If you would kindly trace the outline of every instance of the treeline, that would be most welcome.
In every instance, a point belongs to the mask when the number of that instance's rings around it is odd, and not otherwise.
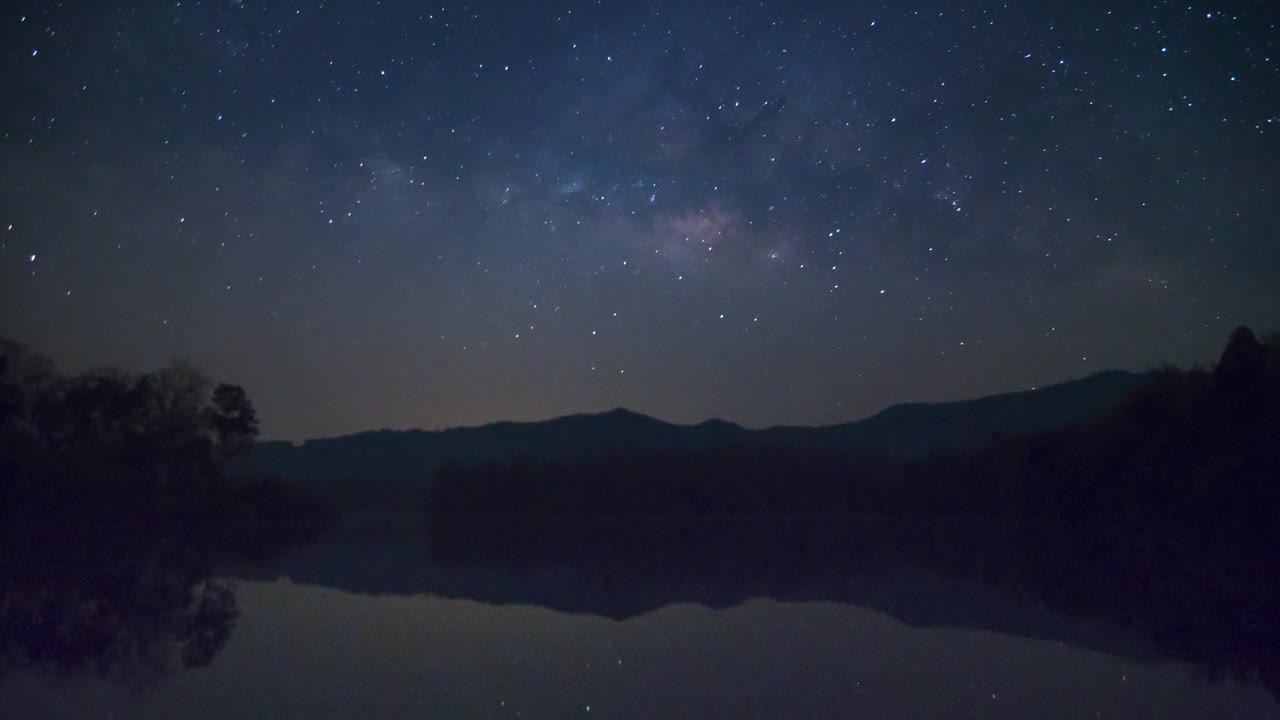
[[[224,464],[249,448],[258,432],[256,412],[242,387],[214,383],[183,362],[141,376],[110,369],[69,376],[57,373],[50,360],[0,338],[0,676],[17,669],[72,672],[85,670],[142,683],[174,668],[206,665],[228,639],[237,613],[234,594],[210,576],[217,561],[259,558],[296,541],[315,538],[329,528],[332,512],[284,483],[268,479],[230,482],[223,474]]]
[[[554,555],[577,542],[599,548],[620,547],[602,573],[627,573],[629,557],[663,556],[653,547],[698,547],[699,527],[713,528],[722,514],[761,514],[785,520],[784,528],[826,525],[847,514],[896,516],[917,524],[924,518],[964,518],[976,528],[962,560],[947,548],[910,552],[912,561],[950,575],[968,575],[1035,597],[1068,614],[1107,619],[1141,629],[1170,655],[1261,681],[1280,694],[1280,371],[1280,335],[1260,342],[1250,330],[1237,328],[1213,369],[1162,370],[1155,380],[1105,416],[1061,430],[1027,436],[995,438],[980,450],[936,455],[917,461],[900,461],[828,450],[740,447],[674,453],[612,453],[559,462],[525,459],[445,468],[439,473],[429,507],[441,547],[449,548],[456,562],[518,554],[526,562],[556,562],[564,558],[528,556],[541,546]],[[843,548],[810,548],[802,530],[772,533],[763,563],[800,566],[816,557],[842,558]],[[679,532],[650,536],[640,545],[607,529],[647,523],[656,515],[681,521]],[[468,527],[479,519],[498,528],[491,541]],[[874,556],[859,554],[856,562],[874,562]]]
[[[799,514],[896,513],[998,516],[1066,534],[1084,517],[1143,527],[1190,514],[1236,518],[1233,529],[1268,522],[1267,509],[1277,508],[1277,452],[1280,436],[1280,339],[1261,343],[1248,329],[1237,329],[1215,370],[1163,370],[1151,385],[1102,418],[1066,429],[1024,437],[994,438],[981,450],[937,454],[921,460],[904,460],[827,448],[796,448],[749,445],[670,451],[608,451],[563,461],[525,457],[468,464],[453,462],[437,471],[428,510],[436,515],[660,515],[693,516],[726,513]]]
[[[577,515],[697,517],[720,514],[780,515],[921,514],[1009,515],[1017,510],[1010,487],[1021,483],[1006,453],[1014,451],[1011,442],[999,439],[1000,450],[959,455],[939,454],[924,460],[910,461],[868,453],[852,453],[837,448],[771,446],[745,443],[694,450],[607,450],[564,461],[527,456],[469,464],[451,462],[437,471],[428,508],[433,515]]]
[[[241,387],[211,381],[187,363],[176,362],[158,371],[137,375],[114,369],[96,370],[73,376],[59,374],[48,359],[0,337],[0,524],[6,529],[1,538],[50,532],[65,540],[106,528],[116,535],[132,531],[154,534],[173,530],[193,539],[251,525],[251,520],[303,535],[320,530],[326,511],[290,486],[266,478],[230,482],[223,473],[224,464],[247,451],[259,432],[255,408]]]
[[[1214,370],[1166,371],[1150,390],[1137,394],[1116,412],[1092,424],[989,450],[986,455],[1010,458],[1009,477],[1022,477],[1016,502],[1025,537],[1023,576],[1051,605],[1080,614],[1105,617],[1146,629],[1169,653],[1266,684],[1280,696],[1280,474],[1280,337],[1262,343],[1243,327],[1234,333]]]

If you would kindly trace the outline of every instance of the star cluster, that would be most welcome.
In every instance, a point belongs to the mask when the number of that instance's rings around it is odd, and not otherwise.
[[[1171,3],[1018,2],[496,3],[182,1],[115,7],[108,3],[19,3],[0,14],[7,84],[0,120],[0,332],[48,352],[70,370],[111,363],[140,370],[179,354],[250,390],[270,436],[297,438],[379,427],[434,427],[627,407],[678,422],[719,416],[751,425],[836,422],[863,416],[893,402],[948,399],[1019,389],[1110,368],[1208,360],[1233,325],[1274,328],[1279,305],[1280,9],[1273,2]]]

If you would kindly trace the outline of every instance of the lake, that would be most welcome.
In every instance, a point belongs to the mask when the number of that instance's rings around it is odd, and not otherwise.
[[[331,543],[297,549],[262,568],[227,571],[216,581],[233,595],[237,612],[226,642],[201,666],[96,677],[89,671],[13,670],[0,681],[0,714],[14,718],[743,718],[971,718],[1280,718],[1280,704],[1266,687],[1232,678],[1212,678],[1198,665],[1164,659],[1141,637],[1106,623],[1063,617],[1029,600],[909,568],[833,574],[816,580],[787,575],[786,590],[753,577],[694,574],[603,577],[571,566],[437,564],[425,543],[356,530]]]

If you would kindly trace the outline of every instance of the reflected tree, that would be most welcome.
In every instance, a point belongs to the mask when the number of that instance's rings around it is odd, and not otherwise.
[[[133,682],[145,682],[176,668],[207,665],[228,640],[238,613],[232,589],[210,578],[214,558],[237,559],[247,552],[259,557],[296,540],[316,537],[327,525],[326,509],[269,477],[233,483],[224,476],[225,463],[250,449],[258,430],[256,412],[243,387],[213,382],[185,361],[140,376],[109,368],[63,377],[47,359],[0,337],[0,674],[22,669],[64,673],[88,671]]]
[[[211,580],[201,553],[148,544],[103,541],[96,549],[77,548],[74,552],[34,548],[28,553],[7,559],[0,587],[0,677],[22,670],[55,675],[89,674],[134,685],[146,685],[174,670],[208,665],[230,637],[238,612],[234,593],[226,584]]]

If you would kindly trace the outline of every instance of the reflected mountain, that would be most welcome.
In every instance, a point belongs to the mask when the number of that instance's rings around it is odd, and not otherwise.
[[[1280,588],[1273,569],[1280,543],[1280,335],[1263,342],[1241,327],[1214,369],[1101,376],[1038,392],[951,405],[897,409],[844,429],[747,431],[726,422],[677,427],[626,412],[440,433],[372,434],[249,455],[238,471],[274,454],[285,479],[223,474],[251,445],[257,421],[241,389],[209,383],[185,366],[139,377],[99,373],[62,379],[18,352],[0,370],[0,674],[93,674],[131,684],[147,684],[177,669],[206,666],[228,644],[240,612],[228,578],[271,581],[286,576],[315,598],[332,587],[360,595],[437,596],[459,601],[450,613],[479,602],[503,609],[534,605],[589,622],[642,621],[673,606],[735,607],[759,598],[791,606],[816,601],[870,609],[917,627],[971,629],[1062,643],[1140,661],[1176,660],[1280,692]],[[364,499],[340,505],[345,520],[335,535],[308,546],[334,529],[332,502],[348,491]],[[372,505],[400,507],[400,513],[360,511]],[[1003,437],[1002,427],[1043,431]],[[313,629],[308,652],[328,639]]]
[[[403,507],[417,492],[424,525],[400,550],[348,541],[332,555],[301,556],[281,572],[296,579],[365,592],[426,593],[626,618],[678,602],[724,607],[753,598],[832,601],[875,608],[908,622],[976,628],[1055,639],[1113,652],[1178,659],[1280,691],[1280,586],[1274,573],[1280,538],[1280,335],[1260,340],[1247,328],[1236,329],[1213,369],[1166,369],[1143,376],[1103,375],[1043,391],[945,406],[897,409],[841,429],[751,433],[724,422],[682,428],[624,412],[438,433],[380,433],[290,447],[275,460],[329,466],[314,486],[323,494],[338,486]],[[369,452],[370,474],[349,476],[361,448]],[[1125,389],[1108,410],[1103,388]],[[1112,629],[1082,632],[1075,621]]]
[[[1230,676],[1280,691],[1280,657],[1254,645],[1202,642],[1194,622],[1179,629],[1160,616],[1137,623],[1122,606],[1101,611],[1074,603],[1061,578],[1051,578],[1018,541],[1016,530],[963,518],[906,518],[718,517],[699,520],[651,518],[618,523],[612,519],[526,518],[474,518],[448,523],[407,515],[369,513],[350,517],[338,537],[320,544],[295,547],[265,568],[228,567],[228,574],[261,582],[286,577],[293,583],[334,588],[363,595],[434,596],[504,606],[533,606],[626,622],[672,606],[692,603],[715,609],[734,607],[758,598],[790,603],[822,601],[873,609],[914,627],[983,630],[1010,636],[1052,641],[1144,662],[1183,661],[1198,665],[1212,678]]]
[[[759,597],[783,601],[829,601],[871,607],[914,625],[984,628],[1033,637],[1057,637],[1036,628],[1058,622],[1047,609],[1026,606],[1029,595],[1009,596],[983,583],[983,567],[972,564],[975,539],[990,548],[1002,547],[1003,532],[962,519],[749,517],[706,517],[694,523],[678,518],[648,518],[621,523],[605,518],[476,518],[446,523],[408,514],[366,513],[348,516],[340,533],[322,543],[298,546],[264,566],[231,565],[224,569],[228,575],[260,581],[281,578],[363,594],[434,595],[501,605],[535,605],[559,611],[627,620],[673,604],[694,603],[719,610]],[[1140,643],[1125,641],[1123,648],[1136,652]],[[979,560],[993,566],[997,559],[989,555]]]

